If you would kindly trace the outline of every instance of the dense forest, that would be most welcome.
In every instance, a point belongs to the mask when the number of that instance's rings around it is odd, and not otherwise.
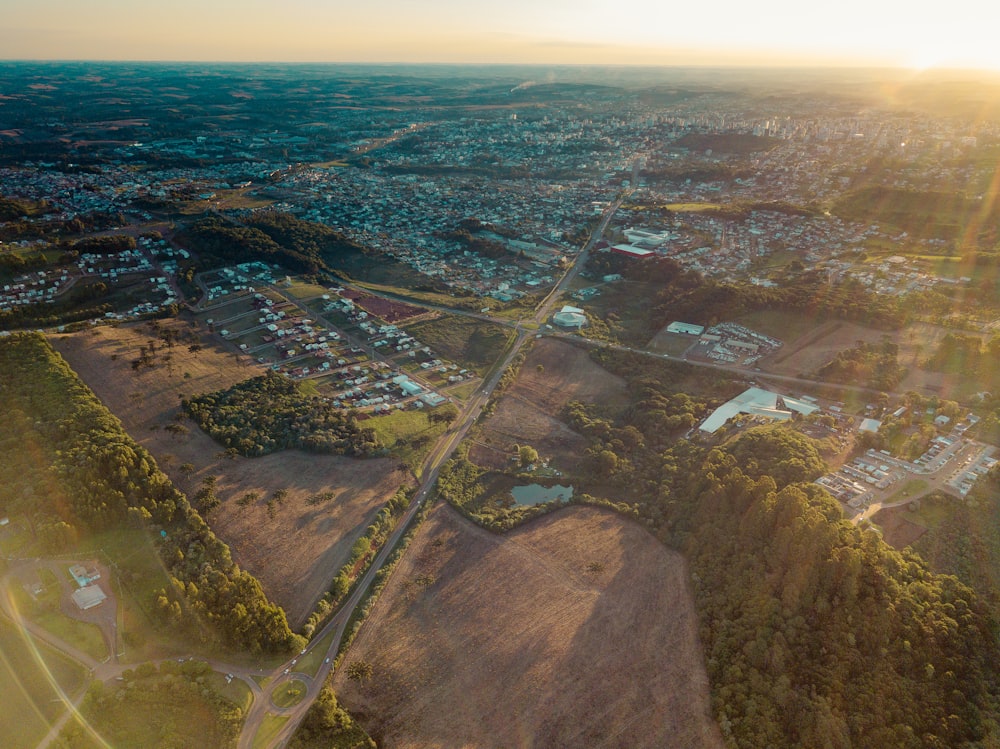
[[[215,216],[200,219],[183,232],[179,240],[201,257],[203,267],[246,262],[255,260],[277,263],[295,272],[311,274],[336,268],[338,257],[345,253],[357,253],[363,251],[359,245],[327,226],[298,219],[289,214],[275,211],[252,213],[241,223]]]
[[[942,518],[913,543],[913,547],[935,570],[954,575],[979,592],[992,609],[994,617],[1000,621],[1000,472],[995,467],[986,477],[977,482],[967,496],[965,502],[957,502],[950,495],[934,494],[922,498],[917,504]]]
[[[289,378],[270,372],[233,386],[229,389],[184,400],[182,404],[198,425],[215,440],[245,456],[258,456],[290,448],[300,448],[308,451],[362,457],[375,455],[384,448],[374,431],[360,426],[353,411],[338,410],[321,397],[304,395]]]
[[[19,333],[0,339],[0,409],[8,425],[0,436],[4,490],[1,512],[26,516],[44,552],[64,552],[81,537],[125,527],[143,528],[156,533],[160,557],[173,584],[144,603],[161,614],[161,621],[200,637],[208,632],[228,646],[251,652],[289,652],[302,641],[290,631],[283,610],[267,601],[257,580],[234,564],[228,547],[219,540],[157,465],[150,454],[125,433],[122,427],[39,334]]]
[[[596,404],[569,404],[563,418],[591,441],[589,468],[572,480],[585,499],[594,494],[629,504],[627,509],[668,545],[681,550],[689,560],[716,717],[729,745],[739,747],[949,747],[996,745],[1000,690],[995,667],[1000,655],[991,607],[955,576],[934,574],[915,553],[894,551],[873,531],[843,521],[840,506],[812,480],[825,469],[818,442],[796,431],[794,423],[753,428],[718,446],[680,438],[696,417],[735,386],[723,378],[699,382],[700,397],[680,391],[690,373],[685,366],[597,351],[593,357],[628,381],[632,406],[613,413]],[[442,474],[446,496],[468,514],[484,475],[460,456]],[[508,527],[509,518],[486,514],[477,520],[498,530]]]

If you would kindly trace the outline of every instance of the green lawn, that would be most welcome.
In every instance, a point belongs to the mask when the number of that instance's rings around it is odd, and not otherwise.
[[[252,745],[252,749],[266,749],[271,746],[274,739],[282,729],[289,719],[286,717],[280,717],[271,715],[267,715],[263,720],[254,738]]]
[[[657,353],[661,353],[676,356],[680,356],[694,343],[698,340],[696,337],[684,334],[676,334],[668,333],[659,335],[652,340],[649,345],[649,350]]]
[[[479,381],[468,381],[447,390],[447,393],[451,396],[464,401],[468,399],[475,391],[479,386]]]
[[[312,649],[305,655],[300,658],[296,668],[297,671],[315,676],[318,672],[326,656],[327,651],[332,643],[335,632],[331,631],[319,641],[315,643],[310,643]]]
[[[407,333],[431,348],[436,356],[456,363],[465,368],[473,369],[481,374],[497,360],[505,349],[513,333],[509,328],[475,319],[453,315],[443,315],[437,318],[416,323],[407,327]]]
[[[36,613],[30,617],[33,622],[64,642],[86,653],[98,661],[108,657],[109,653],[100,630],[97,625],[73,619],[56,610],[49,610]]]
[[[60,697],[60,691],[72,698],[86,683],[87,670],[44,645],[25,638],[14,625],[0,618],[0,704],[3,716],[3,746],[9,749],[33,749],[65,709]]]
[[[239,707],[245,714],[253,702],[253,693],[248,685],[241,678],[233,678],[228,685],[224,674],[214,671],[206,677],[206,682],[221,696]]]
[[[902,500],[911,497],[916,497],[926,489],[928,485],[926,480],[914,478],[907,481],[882,503],[888,504]]]
[[[329,293],[328,288],[316,284],[306,283],[293,279],[292,283],[289,287],[279,283],[278,287],[281,292],[296,300],[303,300],[318,297]]]
[[[374,428],[381,442],[387,446],[390,451],[412,469],[416,468],[436,440],[448,427],[444,422],[430,423],[429,416],[433,409],[394,411],[389,414],[372,418],[362,422],[363,426]]]
[[[272,694],[272,700],[275,705],[280,708],[288,708],[298,704],[304,698],[307,689],[306,685],[303,681],[296,679],[292,679],[278,686]]]

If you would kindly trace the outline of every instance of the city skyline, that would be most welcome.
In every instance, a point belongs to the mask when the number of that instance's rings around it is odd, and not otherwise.
[[[699,6],[671,7],[648,0],[622,0],[611,7],[589,0],[511,1],[500,8],[448,0],[417,3],[400,0],[373,0],[362,7],[308,0],[288,0],[280,5],[257,0],[219,0],[208,6],[188,0],[161,6],[137,5],[117,0],[98,0],[87,5],[60,0],[10,1],[0,39],[3,59],[285,62],[591,64],[723,66],[873,66],[924,69],[934,67],[1000,70],[1000,50],[990,37],[999,11],[985,9],[977,0],[955,0],[946,13],[895,1],[874,4],[847,0],[832,11],[783,0],[760,5],[726,0],[707,12]]]

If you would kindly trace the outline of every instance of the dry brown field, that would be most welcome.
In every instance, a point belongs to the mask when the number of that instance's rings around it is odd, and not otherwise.
[[[441,505],[430,514],[345,658],[345,665],[362,660],[373,665],[373,678],[361,683],[348,679],[342,667],[333,680],[338,696],[381,746],[397,749],[413,747],[652,747],[723,747],[722,737],[710,714],[708,683],[684,558],[660,544],[640,526],[608,511],[579,507],[551,514],[501,537],[462,519],[450,506]]]
[[[470,453],[471,459],[484,467],[501,468],[504,464],[504,456],[513,455],[513,446],[527,444],[536,448],[542,457],[552,459],[553,466],[572,472],[587,445],[586,439],[557,419],[565,404],[575,400],[623,406],[627,403],[624,380],[608,372],[592,361],[586,351],[556,339],[544,338],[536,341],[514,383],[502,397],[495,412],[485,423],[480,440],[489,446],[474,445]]]
[[[790,341],[773,354],[762,359],[758,365],[765,371],[788,376],[810,375],[835,357],[837,353],[855,346],[858,342],[879,343],[885,335],[899,346],[899,363],[907,369],[907,375],[897,388],[901,391],[912,390],[925,393],[929,391],[946,395],[954,393],[958,384],[956,376],[922,370],[919,365],[936,350],[942,337],[950,331],[944,327],[922,323],[913,324],[900,331],[883,331],[848,322],[833,320],[821,323]]]
[[[267,595],[285,609],[292,627],[301,625],[349,555],[351,545],[362,533],[376,511],[407,478],[392,459],[364,460],[318,455],[292,450],[257,458],[223,458],[222,448],[187,419],[179,422],[189,430],[187,434],[174,435],[164,429],[180,411],[180,398],[221,389],[264,371],[244,357],[238,362],[233,352],[206,333],[201,351],[190,353],[186,343],[173,346],[171,366],[162,363],[134,374],[129,363],[152,337],[143,325],[114,328],[102,327],[69,335],[52,336],[50,341],[97,396],[118,417],[135,440],[149,450],[177,487],[192,497],[206,476],[217,476],[216,494],[223,502],[209,517],[210,526],[231,548],[234,560],[260,580]],[[277,489],[288,489],[288,498],[271,518],[265,503]],[[337,496],[323,504],[307,505],[306,498],[329,491]],[[252,491],[260,495],[255,505],[239,507],[235,500]],[[180,467],[189,462],[195,469],[189,476]],[[166,345],[159,341],[158,350],[166,352]],[[164,323],[186,327],[186,323]]]

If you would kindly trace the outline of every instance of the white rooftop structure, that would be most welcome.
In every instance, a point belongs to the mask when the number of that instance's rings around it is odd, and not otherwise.
[[[74,591],[72,595],[72,599],[81,610],[86,610],[92,608],[101,604],[107,597],[101,588],[95,584],[80,588]]]
[[[865,418],[861,423],[858,431],[877,433],[881,425],[881,421],[870,418]]]
[[[704,326],[675,321],[667,325],[667,332],[672,333],[686,334],[690,335],[699,336],[704,332]]]
[[[580,328],[587,325],[587,319],[583,310],[579,308],[567,305],[552,317],[552,322],[561,327],[572,328]]]
[[[777,420],[786,420],[791,418],[793,411],[804,415],[808,415],[818,410],[818,406],[803,400],[780,395],[776,393],[758,388],[752,387],[716,409],[702,424],[698,429],[708,433],[714,433],[730,419],[741,413],[762,416]],[[785,408],[778,408],[778,398],[783,401]]]

